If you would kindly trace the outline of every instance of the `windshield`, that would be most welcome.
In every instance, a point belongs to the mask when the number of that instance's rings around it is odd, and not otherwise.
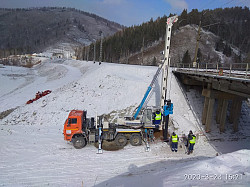
[[[77,124],[77,118],[69,118],[68,120],[68,124]]]

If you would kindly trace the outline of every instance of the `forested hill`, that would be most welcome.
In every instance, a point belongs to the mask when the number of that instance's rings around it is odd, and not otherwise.
[[[227,56],[231,55],[232,46],[238,47],[241,52],[237,55],[241,56],[241,53],[246,54],[250,51],[250,13],[249,8],[235,7],[231,8],[208,10],[204,10],[200,13],[197,9],[193,9],[189,14],[186,9],[179,15],[178,22],[174,24],[173,29],[174,33],[180,28],[186,25],[199,25],[201,19],[201,25],[203,30],[212,32],[218,37],[215,42],[214,47],[216,50],[224,52],[227,51]],[[141,53],[142,47],[145,49],[159,45],[164,39],[166,26],[167,16],[157,18],[156,20],[151,19],[150,21],[137,26],[126,28],[112,36],[105,38],[103,45],[103,61],[114,62],[129,63],[129,59],[133,57],[136,53]],[[85,48],[80,48],[75,52],[80,60],[85,58],[84,54]],[[93,58],[93,43],[85,50],[89,51],[89,59]],[[99,50],[100,40],[96,44],[96,54],[99,54]],[[131,62],[133,63],[140,64],[140,62]],[[172,16],[171,13],[168,17]],[[144,48],[143,45],[143,40],[144,42]],[[173,33],[173,38],[175,37]],[[184,55],[184,53],[179,55]]]
[[[94,14],[89,13],[72,8],[48,7],[41,8],[13,9],[0,8],[0,58],[10,55],[37,52],[41,52],[47,48],[59,43],[64,42],[77,45],[87,45],[101,37],[99,35],[100,29],[106,37],[113,34],[123,28],[120,24],[107,20]]]

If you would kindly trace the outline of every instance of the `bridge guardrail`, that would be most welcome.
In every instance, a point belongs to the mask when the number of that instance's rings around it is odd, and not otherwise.
[[[185,71],[189,72],[198,73],[204,72],[208,74],[211,74],[217,76],[237,77],[238,78],[250,79],[249,69],[250,67],[250,63],[229,63],[231,64],[225,63],[202,63],[198,63],[195,65],[192,63],[188,64],[180,63],[174,63],[176,64],[172,64],[171,67],[174,67],[181,71]]]

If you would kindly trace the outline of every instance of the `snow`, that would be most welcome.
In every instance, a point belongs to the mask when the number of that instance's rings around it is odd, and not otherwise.
[[[249,172],[249,166],[250,162],[249,157],[250,150],[242,150],[233,153],[220,156],[213,158],[200,157],[195,159],[169,160],[160,161],[155,163],[140,167],[138,167],[135,165],[131,165],[128,169],[129,171],[122,174],[100,184],[95,186],[197,186],[222,186],[231,184],[241,184],[248,185],[250,181],[249,177],[250,173],[245,171],[248,170]],[[246,167],[242,167],[242,165],[246,165]],[[235,160],[235,163],[230,161]]]
[[[244,146],[240,145],[232,150],[226,141],[229,132],[225,132],[225,141],[218,145],[208,139],[219,135],[217,131],[209,137],[205,135],[199,120],[203,101],[196,91],[185,92],[175,76],[170,72],[168,88],[171,100],[174,104],[174,113],[171,117],[170,132],[174,130],[180,137],[192,130],[197,136],[194,153],[190,155],[185,154],[183,143],[181,138],[178,153],[172,153],[168,144],[158,140],[150,144],[151,152],[145,152],[145,145],[137,147],[129,145],[120,150],[114,151],[103,151],[103,154],[96,154],[98,149],[91,145],[87,145],[84,149],[76,150],[71,143],[64,142],[62,131],[64,122],[69,112],[73,109],[87,109],[89,117],[96,115],[107,114],[113,111],[127,110],[131,112],[140,102],[158,67],[113,64],[105,63],[101,64],[83,61],[59,59],[44,61],[40,64],[32,68],[13,67],[5,66],[0,69],[0,79],[1,83],[0,96],[0,112],[13,108],[17,108],[13,112],[0,121],[0,134],[1,138],[0,147],[0,170],[0,186],[130,186],[221,186],[229,184],[234,185],[248,185],[250,181],[250,148],[246,142],[249,138],[238,140],[239,144],[243,142]],[[43,91],[48,89],[53,90],[50,94],[28,105],[24,104],[30,99],[34,98],[37,91]],[[241,117],[241,128],[248,133],[250,128],[243,124],[249,117],[249,107],[244,103],[243,119]],[[156,84],[149,106],[158,103],[159,84]],[[206,177],[199,179],[195,179],[188,177],[189,173]],[[229,174],[240,176],[236,179],[228,179]],[[221,179],[214,179],[214,175],[221,176]]]
[[[9,66],[10,67],[0,68],[1,73],[0,76],[0,86],[1,84],[0,96],[2,96],[13,91],[13,89],[17,88],[18,86],[23,84],[25,81],[25,79],[23,77],[25,74],[27,70],[28,69],[22,68],[21,68]],[[8,84],[5,83],[9,82],[8,83]],[[10,86],[11,85],[13,86]]]
[[[50,63],[46,63],[46,61],[41,64],[30,69],[12,67],[0,68],[1,75],[1,79],[4,76],[9,78],[0,81],[4,84],[5,83],[1,81],[8,81],[9,85],[4,85],[7,87],[1,91],[1,95],[0,101],[2,105],[0,109],[0,112],[4,111],[11,108],[15,108],[18,106],[23,105],[30,99],[34,98],[37,91],[43,91],[49,89],[56,89],[60,87],[65,84],[69,83],[78,78],[80,78],[81,74],[77,68],[65,65]],[[20,80],[14,81],[11,79],[19,79],[20,76]],[[12,102],[9,102],[11,98]]]

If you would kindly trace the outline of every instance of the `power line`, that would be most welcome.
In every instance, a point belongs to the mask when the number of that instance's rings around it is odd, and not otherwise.
[[[244,0],[240,1],[236,0],[238,1],[234,0],[229,0],[231,1],[228,1],[224,3],[219,6],[217,6],[223,8],[223,6],[228,5],[232,3],[233,3],[233,2],[238,4],[238,6],[241,6],[247,1],[249,0]],[[212,0],[210,1],[204,5],[200,8],[202,10],[207,7],[209,7],[215,3],[216,2],[218,2],[218,0]]]
[[[208,2],[208,3],[201,7],[201,11],[202,10],[209,5],[214,4],[212,3],[216,2],[216,0],[212,0]]]
[[[214,25],[221,24],[221,22],[217,22],[217,23],[210,24],[208,25],[202,26],[202,28],[207,27],[213,26]]]
[[[210,5],[214,4],[214,2],[219,2],[216,0],[212,0],[210,1],[206,4],[204,6],[203,5],[201,9],[205,9],[204,8],[209,6]],[[235,1],[236,0],[231,0],[229,1],[224,3],[220,6],[218,7],[222,7]],[[245,1],[246,0],[244,0],[244,1]]]
[[[230,1],[225,3],[221,5],[221,7],[231,3],[236,0],[232,0]]]
[[[243,6],[243,4],[248,0],[243,0],[239,2],[236,3],[240,3],[237,5],[242,6]],[[246,6],[245,4],[244,6]]]

